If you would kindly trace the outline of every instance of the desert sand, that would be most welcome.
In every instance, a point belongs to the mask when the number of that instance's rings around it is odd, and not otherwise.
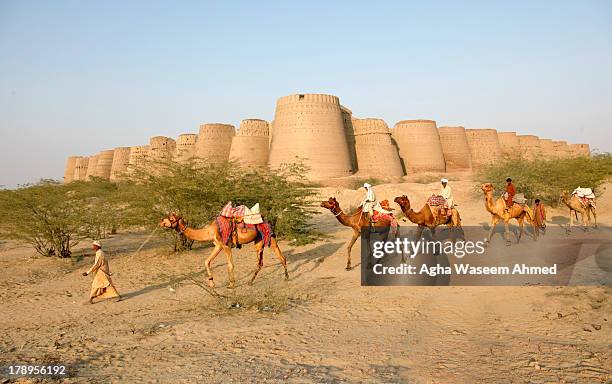
[[[188,252],[173,254],[162,239],[155,237],[138,253],[134,253],[149,233],[120,233],[105,241],[116,286],[127,300],[86,305],[91,279],[79,275],[94,262],[88,242],[81,243],[71,260],[37,257],[32,249],[7,241],[0,242],[1,304],[0,364],[57,362],[69,365],[77,374],[64,382],[281,382],[530,383],[608,383],[612,375],[610,287],[361,287],[359,267],[345,272],[345,246],[352,230],[340,226],[331,213],[322,209],[315,219],[318,229],[329,236],[309,246],[293,247],[283,240],[280,244],[289,262],[290,280],[284,282],[280,265],[270,250],[266,249],[265,266],[252,287],[246,284],[256,262],[253,245],[234,251],[238,287],[233,291],[226,288],[227,276],[223,254],[216,259],[214,272],[220,298],[193,283],[205,281],[203,261],[211,249],[200,245]],[[489,222],[480,194],[474,192],[473,181],[451,181],[465,226]],[[427,195],[439,188],[438,182],[426,184],[410,182],[375,186],[379,201],[406,193],[420,209]],[[341,188],[327,187],[319,189],[321,201],[334,194],[345,209],[357,206],[362,192]],[[612,194],[608,191],[598,201],[599,223],[612,224]],[[566,222],[567,210],[555,210],[548,213],[555,226]],[[359,241],[353,251],[353,261],[359,262]],[[18,379],[18,382],[38,382],[34,379]],[[498,233],[492,241],[502,241]]]

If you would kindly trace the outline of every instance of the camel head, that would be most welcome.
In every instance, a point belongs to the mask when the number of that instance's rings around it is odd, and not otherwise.
[[[402,210],[406,209],[409,210],[410,208],[410,202],[407,196],[406,195],[402,195],[395,198],[394,201],[396,203],[402,208]]]
[[[177,229],[179,225],[179,222],[183,219],[175,213],[173,212],[166,217],[160,220],[159,225],[160,226],[164,228],[173,229]]]
[[[565,190],[562,190],[559,197],[559,201],[560,203],[562,202],[569,201],[570,199],[570,195],[569,191]]]
[[[333,212],[335,209],[335,211],[339,211],[340,210],[340,206],[338,202],[335,197],[331,197],[326,201],[321,202],[320,206],[329,210]]]
[[[485,194],[488,193],[493,193],[494,187],[492,183],[485,183],[481,185],[481,189]]]

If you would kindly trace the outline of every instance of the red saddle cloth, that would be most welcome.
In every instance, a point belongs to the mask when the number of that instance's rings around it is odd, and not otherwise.
[[[221,237],[223,245],[228,245],[231,238],[231,235],[234,230],[235,226],[235,221],[227,217],[221,216],[216,217],[216,223],[218,228],[219,234]]]
[[[386,220],[389,222],[392,229],[392,233],[395,235],[397,234],[399,225],[396,219],[395,218],[392,214],[384,214],[377,211],[374,211],[371,217],[371,222],[376,223],[382,220]]]
[[[232,234],[236,229],[237,225],[234,219],[222,216],[217,216],[216,221],[217,225],[222,242],[225,245],[229,245]],[[272,227],[268,222],[258,224],[248,224],[242,223],[238,224],[238,229],[256,229],[264,242],[264,246],[270,247],[271,243],[271,238],[275,236]]]
[[[443,205],[446,203],[446,199],[444,197],[436,195],[433,195],[429,197],[427,201],[427,204],[431,206],[436,206]]]

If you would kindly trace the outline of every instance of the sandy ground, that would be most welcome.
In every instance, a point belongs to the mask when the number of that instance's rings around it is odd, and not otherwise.
[[[234,251],[239,286],[234,290],[224,289],[227,277],[223,255],[214,264],[219,297],[193,283],[204,281],[203,260],[210,250],[201,246],[190,252],[174,254],[156,237],[138,254],[133,254],[148,234],[119,234],[104,242],[112,256],[111,267],[116,284],[127,300],[86,305],[91,279],[80,275],[93,261],[92,255],[65,260],[36,257],[32,250],[9,242],[0,242],[0,326],[0,365],[15,363],[41,364],[55,362],[69,365],[77,374],[64,382],[296,382],[511,383],[610,383],[612,375],[610,287],[360,287],[359,267],[345,272],[345,245],[351,230],[340,226],[328,211],[316,218],[318,228],[330,237],[309,246],[293,247],[281,241],[282,248],[289,261],[290,281],[283,280],[281,268],[271,251],[266,250],[266,266],[252,287],[245,284],[256,262],[252,245]],[[452,181],[465,225],[480,225],[489,221],[480,195],[473,192],[473,182]],[[413,201],[424,202],[425,197],[438,188],[437,184],[408,183],[376,186],[379,200],[406,193]],[[344,207],[356,206],[362,193],[341,188],[321,188],[321,197],[336,196]],[[612,194],[606,193],[599,201],[600,222],[611,224]],[[555,222],[564,223],[566,211],[548,212]],[[353,261],[359,262],[359,242],[353,250]],[[20,382],[38,382],[34,379],[16,379]]]

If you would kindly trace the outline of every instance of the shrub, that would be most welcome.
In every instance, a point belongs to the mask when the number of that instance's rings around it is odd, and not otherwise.
[[[556,206],[559,201],[560,192],[564,190],[571,191],[577,187],[588,187],[593,189],[596,194],[601,194],[600,186],[612,177],[612,154],[597,154],[590,157],[581,157],[570,159],[528,160],[519,158],[504,160],[480,170],[475,176],[478,183],[476,187],[479,191],[481,183],[492,182],[500,194],[505,190],[505,179],[511,177],[519,193],[524,193],[527,199],[539,198],[549,205]]]

